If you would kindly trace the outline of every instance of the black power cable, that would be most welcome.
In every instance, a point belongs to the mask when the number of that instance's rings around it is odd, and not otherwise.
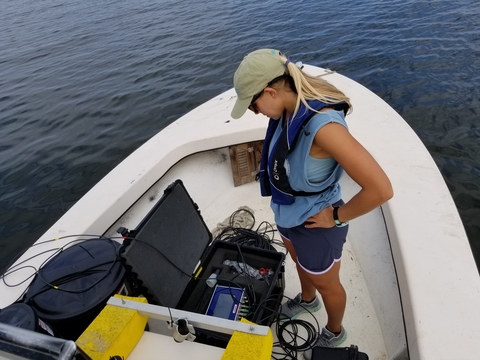
[[[253,227],[255,224],[255,218],[252,212],[246,209],[239,209],[232,213],[229,219],[229,226],[225,227],[215,238],[214,240],[220,240],[263,249],[276,250],[272,245],[276,245],[280,247],[284,247],[283,242],[275,239],[273,235],[276,230],[271,224],[265,221],[261,222],[257,228],[253,231]],[[252,224],[250,228],[242,228],[234,225],[240,223],[235,219],[249,215]],[[271,233],[273,237],[269,237]]]
[[[306,308],[305,309],[312,317],[314,321],[310,322],[305,320],[297,319],[291,319],[280,313],[280,310],[267,316],[274,319],[272,324],[276,333],[278,341],[273,344],[272,359],[279,360],[298,359],[299,352],[313,348],[316,342],[320,327],[318,322],[314,315]],[[291,299],[286,296],[281,297],[273,295],[266,299],[258,306],[257,311],[264,307],[270,310],[269,304],[281,302],[283,297],[290,301]]]
[[[78,235],[69,235],[36,243],[32,245],[32,247],[69,238],[76,238],[60,247],[46,250],[38,253],[14,265],[13,264],[19,257],[19,256],[12,260],[4,273],[0,277],[5,285],[5,286],[13,288],[21,285],[33,277],[37,275],[46,285],[59,291],[73,292],[59,288],[57,284],[51,284],[42,277],[39,271],[53,258],[75,243],[80,243],[89,240],[87,239],[79,239],[79,237],[85,237],[104,240],[113,242],[112,239],[100,235],[80,234]],[[15,284],[6,283],[6,277],[14,273],[27,268],[33,269],[33,273],[21,281]],[[31,265],[22,265],[27,262],[50,252],[52,252],[42,263],[38,268]],[[118,256],[112,261],[112,266],[106,270],[104,276],[102,276],[100,280],[88,288],[77,291],[75,292],[83,292],[94,286],[108,275],[115,263],[119,261]],[[26,288],[16,301],[20,301],[26,293],[28,288]],[[81,273],[84,274],[89,271],[94,269],[88,269]],[[72,277],[81,275],[79,274],[72,274]]]

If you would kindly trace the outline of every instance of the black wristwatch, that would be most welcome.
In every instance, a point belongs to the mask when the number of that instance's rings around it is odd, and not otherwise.
[[[336,227],[343,227],[349,224],[347,223],[349,222],[341,222],[338,217],[338,212],[339,206],[335,206],[334,208],[333,206],[333,217],[335,224]]]

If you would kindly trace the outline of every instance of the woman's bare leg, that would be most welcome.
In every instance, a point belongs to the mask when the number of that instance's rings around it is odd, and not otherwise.
[[[296,266],[300,281],[302,294],[302,298],[306,301],[312,300],[315,296],[317,290],[321,294],[322,298],[328,318],[327,327],[330,331],[336,332],[340,332],[346,306],[346,293],[340,281],[339,273],[341,264],[340,261],[335,263],[329,271],[323,274],[316,275],[306,272],[302,267],[298,265],[295,250],[291,242],[282,237],[284,243],[292,258],[297,265]]]
[[[316,293],[316,289],[312,283],[310,278],[304,269],[297,264],[297,258],[295,250],[291,242],[282,237],[284,244],[293,260],[296,264],[296,268],[299,276],[301,287],[302,298],[306,301],[310,301],[315,298]]]
[[[315,275],[305,272],[309,278],[310,282],[320,293],[328,316],[327,327],[331,332],[340,332],[346,306],[346,292],[340,281],[339,273],[340,271],[340,261],[335,263],[329,271],[320,275]]]

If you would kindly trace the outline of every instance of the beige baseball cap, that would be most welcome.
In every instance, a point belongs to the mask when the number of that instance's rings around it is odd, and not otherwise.
[[[267,87],[268,83],[277,77],[285,74],[286,70],[280,51],[272,49],[259,49],[248,54],[242,61],[234,75],[234,87],[237,94],[237,99],[235,104],[231,113],[232,118],[237,119],[243,116],[251,103],[253,97]]]

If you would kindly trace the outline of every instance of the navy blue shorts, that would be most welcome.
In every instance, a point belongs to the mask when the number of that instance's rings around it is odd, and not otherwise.
[[[343,227],[321,228],[305,228],[303,224],[292,228],[284,228],[277,225],[277,229],[282,237],[291,242],[295,250],[297,257],[297,262],[306,272],[317,275],[325,273],[337,262],[341,260],[343,245],[345,243],[348,230],[348,225]],[[335,205],[343,205],[343,200],[334,204]]]

